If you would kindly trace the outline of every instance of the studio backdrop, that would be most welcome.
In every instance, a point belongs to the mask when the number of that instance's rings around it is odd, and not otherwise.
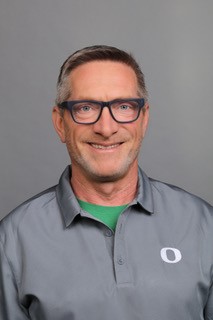
[[[144,73],[149,93],[150,109],[150,123],[148,132],[143,144],[140,160],[140,165],[149,176],[181,187],[211,202],[213,190],[213,125],[213,43],[212,39],[213,21],[213,2],[209,0],[160,0],[89,0],[39,0],[35,1],[23,0],[1,0],[0,7],[0,157],[0,218],[26,199],[58,182],[59,176],[69,161],[65,146],[61,144],[53,128],[51,120],[51,111],[54,104],[56,92],[55,88],[60,66],[69,55],[78,49],[89,45],[104,44],[115,46],[133,53],[140,64]]]

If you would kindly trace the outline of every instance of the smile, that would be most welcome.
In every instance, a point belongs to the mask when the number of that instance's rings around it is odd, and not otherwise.
[[[96,149],[108,150],[116,148],[121,145],[119,144],[121,143],[109,145],[106,146],[97,144],[90,143],[91,146]]]

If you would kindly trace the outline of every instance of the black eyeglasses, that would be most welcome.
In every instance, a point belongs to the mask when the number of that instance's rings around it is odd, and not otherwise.
[[[138,98],[136,99],[118,99],[106,102],[100,101],[90,100],[86,100],[66,101],[60,104],[59,107],[69,110],[74,121],[79,124],[93,124],[97,122],[100,118],[104,107],[108,108],[112,117],[116,122],[121,123],[129,123],[133,122],[137,120],[140,114],[140,112],[145,103],[145,98]]]

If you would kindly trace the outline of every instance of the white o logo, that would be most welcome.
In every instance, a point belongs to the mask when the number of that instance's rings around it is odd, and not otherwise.
[[[182,258],[181,252],[178,249],[174,248],[166,247],[168,248],[162,248],[160,253],[161,255],[162,260],[168,263],[175,263],[179,262]],[[168,253],[168,251],[172,252],[172,256],[174,256],[174,258],[168,257],[167,251]],[[171,257],[171,254],[170,255]]]

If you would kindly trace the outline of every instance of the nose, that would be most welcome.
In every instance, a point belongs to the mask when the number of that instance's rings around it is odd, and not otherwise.
[[[108,108],[106,107],[104,107],[100,118],[93,126],[94,132],[101,135],[106,138],[108,138],[117,132],[119,127],[119,123],[116,122],[112,117]]]

